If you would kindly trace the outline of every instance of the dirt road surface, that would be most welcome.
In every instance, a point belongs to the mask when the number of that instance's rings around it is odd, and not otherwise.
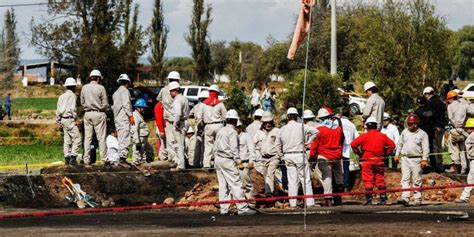
[[[325,236],[474,236],[474,204],[432,204],[419,207],[401,207],[397,205],[364,207],[359,205],[350,204],[337,207],[326,208],[318,207],[308,209],[307,222],[307,230],[304,232],[302,210],[281,211],[269,210],[261,210],[265,213],[254,216],[222,216],[214,212],[194,212],[186,210],[160,210],[136,212],[129,212],[75,215],[11,219],[1,219],[0,224],[0,235],[5,236],[190,236],[304,236],[320,235]],[[460,218],[457,213],[468,213],[469,217]],[[4,214],[15,210],[3,209]],[[29,208],[21,211],[35,211]]]

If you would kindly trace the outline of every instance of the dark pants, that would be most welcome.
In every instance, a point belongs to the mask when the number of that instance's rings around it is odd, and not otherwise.
[[[8,117],[9,120],[11,120],[11,106],[7,105],[6,106],[6,111],[5,112]]]
[[[351,190],[353,186],[353,183],[349,167],[350,167],[350,158],[343,157],[343,176],[344,188],[348,190]]]
[[[440,154],[430,155],[430,165],[432,169],[438,173],[440,173],[444,172],[443,159],[443,155],[439,153],[443,153],[442,140],[445,133],[445,129],[437,127],[435,130],[434,135],[431,139],[432,147],[431,153],[438,153]]]

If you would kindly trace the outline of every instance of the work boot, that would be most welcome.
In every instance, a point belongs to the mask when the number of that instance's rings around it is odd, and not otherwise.
[[[340,196],[335,196],[333,197],[334,203],[335,206],[343,204],[342,203],[342,197]],[[343,192],[344,188],[344,185],[338,184],[340,185],[336,185],[335,189],[335,193],[339,193]]]
[[[386,205],[387,201],[387,196],[385,192],[383,193],[381,193],[380,196],[380,200],[379,205]],[[378,190],[386,190],[386,187],[379,187]]]
[[[469,203],[469,200],[463,199],[455,199],[454,202],[457,203]]]
[[[247,211],[242,212],[238,212],[239,217],[240,215],[243,216],[256,215],[257,213],[258,212],[252,209],[248,209]]]
[[[372,205],[373,195],[371,194],[366,194],[366,201],[363,205],[365,206],[370,205]],[[372,188],[368,189],[370,188],[366,188],[365,191],[367,192],[371,192],[372,190]]]
[[[63,158],[65,159],[64,165],[65,163],[65,165],[69,165],[70,163],[70,158],[71,157],[67,156]]]
[[[76,161],[77,157],[78,156],[70,156],[69,164],[72,165],[76,165],[77,163],[77,159]]]
[[[326,207],[330,207],[334,205],[333,204],[332,200],[333,202],[332,198],[325,198],[324,200],[324,204],[322,204]]]
[[[396,203],[401,204],[406,207],[409,206],[409,201],[404,199],[400,199],[396,201],[398,202]]]

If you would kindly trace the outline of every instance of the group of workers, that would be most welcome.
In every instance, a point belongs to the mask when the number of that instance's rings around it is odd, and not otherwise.
[[[422,187],[421,173],[428,164],[436,171],[445,171],[436,156],[429,161],[430,153],[440,153],[439,134],[445,129],[444,122],[437,121],[443,113],[440,102],[444,104],[429,87],[424,90],[424,101],[418,97],[421,107],[407,116],[406,127],[400,135],[396,126],[391,123],[389,114],[385,112],[385,103],[378,93],[378,87],[372,82],[365,83],[364,90],[369,97],[362,116],[366,131],[359,135],[354,124],[349,120],[350,112],[346,107],[337,115],[328,107],[320,108],[316,115],[310,110],[304,110],[301,118],[298,109],[291,107],[286,111],[287,123],[278,129],[273,113],[258,108],[253,115],[254,121],[244,129],[236,109],[227,110],[223,102],[219,100],[219,89],[217,85],[212,85],[199,95],[200,102],[190,110],[188,101],[180,92],[180,74],[174,70],[168,76],[169,84],[160,90],[155,108],[156,132],[160,145],[159,158],[175,164],[174,170],[184,170],[188,167],[202,167],[206,169],[215,169],[219,184],[219,201],[249,199],[256,195],[250,175],[254,170],[265,176],[265,195],[277,195],[277,187],[286,191],[289,196],[297,196],[300,190],[306,195],[313,195],[312,179],[314,170],[324,189],[324,194],[338,193],[351,190],[351,168],[355,163],[352,158],[352,153],[358,155],[363,185],[367,192],[365,205],[372,205],[372,189],[377,188],[380,194],[379,205],[388,202],[385,192],[384,170],[388,159],[393,164],[400,163],[402,175],[401,188],[409,188],[411,180],[414,187]],[[143,99],[137,99],[132,108],[129,90],[130,80],[126,73],[117,78],[120,86],[114,94],[112,107],[114,115],[115,128],[106,140],[106,112],[108,105],[106,91],[100,83],[102,76],[98,70],[90,72],[89,83],[82,88],[80,95],[81,103],[84,109],[84,164],[90,164],[90,144],[94,131],[99,142],[100,153],[103,163],[115,165],[125,162],[131,144],[133,151],[133,162],[135,166],[153,160],[153,149],[149,141],[150,130],[142,117],[147,104]],[[76,112],[75,79],[69,78],[65,82],[66,92],[58,99],[57,120],[64,132],[64,152],[66,164],[75,163],[81,142],[78,126],[80,122]],[[474,121],[461,116],[461,112],[468,112],[470,107],[451,91],[448,95],[448,114],[458,135],[465,137],[465,147],[461,148],[462,138],[455,138],[459,152],[472,161],[468,182],[474,182],[474,151],[469,150],[474,146]],[[241,202],[237,204],[238,215],[252,215],[256,213],[252,203]],[[341,196],[326,195],[323,206],[341,205]],[[405,191],[398,202],[404,205],[410,205],[410,192]],[[421,192],[414,191],[414,205],[420,205],[422,200]],[[221,204],[220,214],[230,215],[229,204]],[[467,202],[471,190],[467,188],[458,202]],[[305,198],[306,206],[315,206],[314,198]],[[297,199],[289,199],[290,208],[297,208]],[[429,128],[423,127],[427,121],[433,124]],[[435,106],[434,111],[423,107]]]

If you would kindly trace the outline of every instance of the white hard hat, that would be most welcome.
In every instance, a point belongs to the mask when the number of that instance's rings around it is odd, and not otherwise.
[[[228,111],[226,115],[226,119],[239,119],[239,117],[237,111],[233,109],[232,109]]]
[[[121,74],[118,79],[117,82],[124,81],[126,81],[131,82],[131,81],[127,74]]]
[[[458,94],[460,94],[462,92],[458,89],[457,89],[452,90]]]
[[[322,108],[318,110],[317,118],[318,116],[318,118],[322,118],[330,116],[331,114],[326,108]]]
[[[194,128],[193,130],[192,126],[190,126],[187,131],[186,133],[194,133]]]
[[[209,87],[209,91],[214,91],[219,92],[219,88],[218,85],[214,84]]]
[[[93,70],[92,70],[89,76],[90,77],[96,76],[97,77],[103,78],[100,71],[96,69],[95,69]]]
[[[167,79],[170,79],[181,80],[180,74],[176,71],[172,71],[168,74]]]
[[[425,87],[423,91],[423,94],[428,94],[435,91],[434,90],[432,87],[428,86],[429,87]]]
[[[377,124],[378,123],[376,119],[374,117],[370,117],[365,121],[365,125],[366,125],[370,123],[376,123]]]
[[[316,117],[312,111],[310,110],[305,110],[303,113],[303,119],[311,119]]]
[[[68,77],[65,81],[64,85],[65,87],[72,86],[76,86],[77,84],[75,79],[71,77]]]
[[[172,81],[174,82],[170,82],[168,86],[169,87],[169,91],[175,90],[180,88],[180,86],[178,82]]]
[[[206,89],[205,91],[201,91],[199,94],[198,98],[202,99],[203,98],[208,98],[209,97],[209,93]]]
[[[365,92],[373,87],[377,86],[374,84],[376,83],[371,82],[373,81],[369,81],[365,83],[364,86],[364,90]]]
[[[389,119],[391,118],[390,114],[386,112],[383,113],[383,118],[384,120]]]
[[[237,122],[237,127],[243,126],[242,125],[242,124],[240,120],[240,118]]]
[[[261,109],[258,109],[254,112],[253,117],[258,117],[256,116],[261,117],[262,117],[264,113],[265,112]]]
[[[261,121],[264,122],[269,122],[273,121],[273,116],[271,112],[269,111],[265,111],[262,116],[262,117]]]
[[[298,115],[298,112],[296,108],[292,107],[290,107],[287,111],[287,115],[294,114]]]

